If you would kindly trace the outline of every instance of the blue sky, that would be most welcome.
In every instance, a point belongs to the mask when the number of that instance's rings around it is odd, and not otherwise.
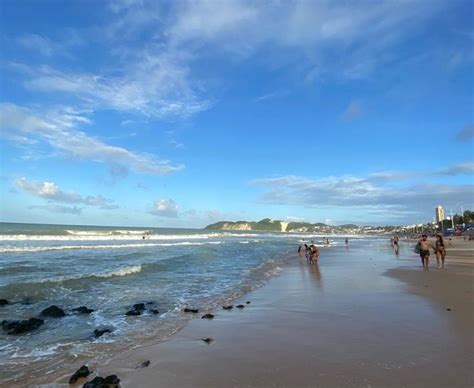
[[[432,221],[437,204],[459,213],[461,207],[474,209],[473,172],[474,101],[473,96],[474,29],[472,1],[403,0],[377,1],[159,1],[135,0],[106,1],[1,1],[1,88],[0,92],[1,200],[1,221],[107,225],[200,227],[219,220],[256,220],[266,217],[288,221],[371,224],[406,224]]]

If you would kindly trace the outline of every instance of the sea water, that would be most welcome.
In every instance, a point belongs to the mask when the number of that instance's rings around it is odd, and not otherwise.
[[[50,360],[58,365],[64,360],[87,355],[95,359],[108,356],[107,351],[114,352],[114,345],[125,348],[138,345],[148,339],[165,339],[178,330],[191,318],[183,312],[184,307],[197,308],[202,312],[210,311],[220,305],[230,302],[244,293],[259,286],[280,271],[288,257],[288,252],[294,252],[303,241],[320,240],[317,235],[276,233],[235,232],[183,229],[105,227],[0,223],[0,298],[9,300],[9,304],[0,308],[0,320],[25,319],[38,316],[43,309],[55,305],[65,310],[66,318],[45,318],[45,324],[29,334],[9,335],[0,330],[0,372],[5,382],[13,381],[25,365],[30,366]],[[135,303],[147,303],[148,309],[140,316],[125,316]],[[87,306],[95,311],[89,315],[76,315],[71,310],[80,306]],[[94,339],[93,330],[107,328],[112,332]],[[334,237],[331,246],[343,245],[343,238]],[[158,314],[151,313],[151,309],[158,310]]]

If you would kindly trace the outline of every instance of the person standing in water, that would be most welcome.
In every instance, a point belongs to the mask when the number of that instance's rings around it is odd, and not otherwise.
[[[440,268],[444,269],[445,267],[445,263],[446,251],[444,242],[443,238],[441,234],[437,234],[436,237],[435,247],[435,251],[437,262],[437,268],[440,269]],[[441,261],[441,265],[440,267],[440,263]]]
[[[319,249],[316,245],[312,244],[310,247],[310,264],[317,264],[320,252],[319,254]]]

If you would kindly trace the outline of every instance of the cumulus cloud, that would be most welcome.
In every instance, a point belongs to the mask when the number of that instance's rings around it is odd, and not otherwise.
[[[56,202],[72,204],[78,204],[97,207],[109,210],[118,208],[118,206],[114,204],[112,200],[106,198],[101,195],[84,197],[74,191],[63,191],[56,183],[47,181],[41,182],[28,180],[27,178],[21,177],[15,181],[15,186],[39,198],[45,199],[51,202]],[[56,203],[41,207],[48,209],[63,209],[63,212],[73,211],[74,208],[57,206]]]
[[[35,196],[50,200],[59,202],[74,203],[82,202],[81,196],[77,193],[73,191],[66,192],[60,189],[58,185],[53,182],[43,182],[29,181],[24,177],[17,179],[15,183],[17,187],[29,192]]]
[[[173,165],[167,160],[159,160],[151,154],[134,152],[121,147],[109,145],[94,137],[89,136],[77,128],[78,125],[86,124],[90,121],[85,115],[71,109],[50,112],[47,116],[41,117],[31,110],[12,104],[0,104],[0,126],[3,135],[10,139],[19,132],[25,137],[42,140],[55,150],[70,158],[93,161],[111,165],[113,170],[117,171],[117,165],[121,165],[120,174],[124,175],[124,168],[130,168],[136,172],[154,175],[164,175],[182,170],[184,165]]]
[[[177,204],[171,199],[167,198],[163,198],[158,200],[154,202],[153,209],[149,211],[149,213],[159,217],[174,218],[178,217],[179,210]]]
[[[460,130],[456,136],[456,140],[459,142],[467,142],[474,138],[474,124],[473,124],[465,126],[461,131]]]

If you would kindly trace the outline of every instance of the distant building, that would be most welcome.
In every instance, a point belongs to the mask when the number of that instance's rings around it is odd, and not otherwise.
[[[444,220],[445,219],[444,210],[442,206],[438,206],[435,210],[436,218],[436,222],[438,223]]]

